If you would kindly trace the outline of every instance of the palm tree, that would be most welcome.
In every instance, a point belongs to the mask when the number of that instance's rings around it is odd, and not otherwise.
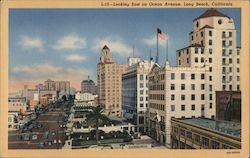
[[[99,124],[102,122],[107,122],[109,119],[103,114],[104,110],[105,109],[101,106],[99,105],[96,107],[92,107],[92,111],[86,115],[86,121],[90,124],[95,125],[96,133],[96,142],[98,145],[99,139]]]

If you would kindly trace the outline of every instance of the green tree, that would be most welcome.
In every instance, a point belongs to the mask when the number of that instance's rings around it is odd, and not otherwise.
[[[94,125],[95,126],[96,138],[96,143],[99,144],[99,126],[101,122],[105,123],[109,120],[106,115],[103,114],[104,110],[104,107],[103,107],[99,105],[96,107],[92,107],[92,111],[86,115],[86,120],[90,125]]]

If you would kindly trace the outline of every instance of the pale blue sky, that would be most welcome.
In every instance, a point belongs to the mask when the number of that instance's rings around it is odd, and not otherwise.
[[[169,37],[169,59],[171,65],[175,65],[175,51],[188,45],[188,34],[192,29],[192,21],[197,17],[203,13],[206,9],[10,9],[9,16],[9,75],[11,84],[18,84],[18,82],[30,81],[41,82],[49,78],[56,80],[70,80],[72,86],[78,89],[80,85],[81,80],[86,79],[89,74],[96,81],[96,66],[98,62],[102,46],[106,44],[110,47],[113,58],[120,63],[126,63],[128,56],[132,56],[133,45],[135,48],[135,55],[145,59],[149,59],[149,52],[151,48],[153,58],[155,57],[156,47],[156,41],[151,39],[155,36],[157,27],[166,32]],[[238,33],[237,40],[237,44],[240,45],[240,9],[218,9],[223,13],[234,19]],[[160,47],[160,64],[165,63],[165,42]]]

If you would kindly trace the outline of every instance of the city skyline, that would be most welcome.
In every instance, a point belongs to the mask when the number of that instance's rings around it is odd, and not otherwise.
[[[69,80],[72,86],[78,90],[80,89],[81,81],[85,79],[89,76],[96,82],[96,65],[101,54],[101,50],[104,45],[108,45],[115,63],[116,62],[125,64],[128,56],[132,56],[133,52],[133,45],[135,48],[135,55],[145,59],[149,59],[149,53],[151,48],[151,56],[155,58],[156,44],[156,28],[160,28],[163,32],[167,33],[169,41],[169,49],[168,47],[170,65],[174,65],[175,61],[175,51],[186,46],[188,42],[187,34],[192,30],[192,20],[205,11],[207,9],[202,9],[107,9],[12,9],[10,10],[9,47],[9,92],[19,90],[26,84],[33,86],[39,83],[42,83],[49,78],[53,80]],[[236,45],[240,46],[240,9],[217,9],[234,19],[238,36]],[[166,42],[160,42],[160,65],[165,62]],[[178,12],[178,17],[173,16]]]

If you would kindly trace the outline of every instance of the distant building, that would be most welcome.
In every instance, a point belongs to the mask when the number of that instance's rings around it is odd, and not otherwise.
[[[141,59],[139,58],[128,58],[128,67],[125,72],[122,76],[122,103],[123,117],[130,122],[136,125],[137,125],[136,131],[138,131],[142,133],[146,133],[146,113],[148,105],[148,75],[152,68],[154,64],[153,60],[147,61],[148,60],[141,61]]]
[[[8,130],[17,130],[18,119],[17,116],[18,118],[18,113],[16,112],[8,112]]]
[[[87,93],[77,92],[75,95],[75,101],[74,101],[76,106],[78,106],[82,104],[87,105],[87,102],[89,106],[96,106],[98,101],[97,98],[98,100],[98,95],[95,95],[91,93]]]
[[[52,100],[52,95],[51,94],[47,94],[40,97],[40,104],[44,106],[47,106]]]
[[[52,95],[52,99],[55,100],[57,100],[59,96],[59,95],[58,91],[52,90],[45,90],[29,89],[24,89],[22,93],[22,97],[24,97],[28,100],[34,99],[34,95],[37,94],[40,96],[41,96],[45,95],[50,94]]]
[[[105,107],[105,113],[108,115],[116,116],[120,117],[121,116],[122,106],[122,75],[125,71],[127,65],[114,63],[111,56],[110,49],[105,45],[102,50],[102,53],[99,62],[97,66],[97,90],[100,104],[104,105]]]
[[[83,80],[81,83],[81,92],[84,93],[89,93],[96,94],[96,86],[93,80],[90,79],[88,75],[88,80]]]
[[[181,119],[171,118],[171,148],[176,149],[241,149],[241,127],[240,123],[231,122],[215,120],[208,119],[202,118],[191,118]]]
[[[8,100],[8,111],[11,112],[22,113],[22,114],[26,112],[27,110],[27,105],[26,101],[27,101],[25,97],[9,97]]]
[[[240,122],[241,122],[241,92],[239,91],[216,91],[216,119],[229,121]]]
[[[48,80],[44,82],[44,89],[46,90],[50,90],[59,91],[59,93],[64,92],[68,97],[70,93],[70,82],[68,81],[54,81],[50,79],[48,79]]]

